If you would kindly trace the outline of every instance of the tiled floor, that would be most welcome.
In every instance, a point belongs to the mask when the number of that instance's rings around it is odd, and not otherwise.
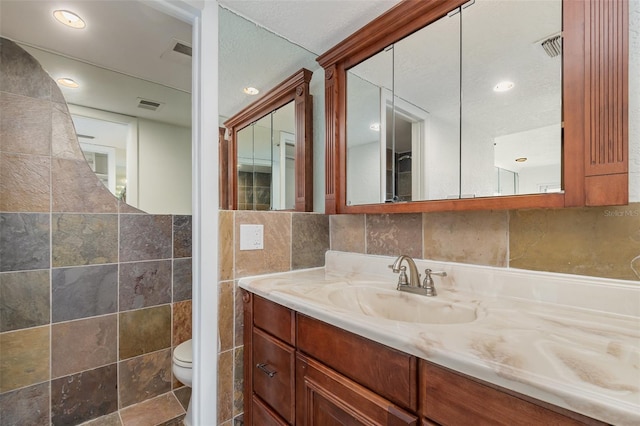
[[[186,413],[185,408],[190,396],[190,389],[186,388],[176,389],[176,394],[170,392],[148,400],[141,403],[130,406],[105,416],[90,421],[83,424],[83,426],[183,426],[182,420]]]

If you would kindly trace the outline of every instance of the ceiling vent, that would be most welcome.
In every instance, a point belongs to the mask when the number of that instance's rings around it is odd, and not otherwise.
[[[556,35],[548,38],[541,42],[541,46],[549,57],[555,57],[561,54],[562,50],[562,40],[561,35]]]
[[[165,104],[160,102],[159,102],[141,98],[137,98],[138,102],[137,108],[138,107],[139,108],[148,110],[153,111],[157,111]]]
[[[174,46],[172,50],[175,52],[186,55],[187,56],[192,57],[192,47],[178,41],[176,41]]]

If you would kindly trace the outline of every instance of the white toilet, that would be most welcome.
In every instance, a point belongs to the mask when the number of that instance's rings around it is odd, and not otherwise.
[[[192,387],[192,381],[193,377],[192,368],[192,340],[190,339],[176,346],[173,352],[172,370],[174,375],[180,382],[189,387]],[[190,398],[187,410],[186,415],[183,421],[185,426],[192,426],[191,402],[191,398]]]

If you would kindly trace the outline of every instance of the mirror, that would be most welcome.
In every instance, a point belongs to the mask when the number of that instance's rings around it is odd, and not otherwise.
[[[229,155],[229,180],[230,208],[242,210],[283,210],[312,211],[312,100],[308,90],[312,72],[302,69],[224,123],[230,134]]]
[[[477,0],[458,8],[346,70],[346,204],[351,205],[485,197],[541,193],[560,190],[561,168],[562,54],[558,37],[562,27],[562,1],[522,2]],[[504,81],[510,82],[511,87],[504,91],[494,90],[496,85]]]

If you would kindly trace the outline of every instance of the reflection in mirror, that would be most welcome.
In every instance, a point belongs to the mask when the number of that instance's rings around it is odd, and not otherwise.
[[[346,106],[347,205],[541,193],[561,190],[561,46],[557,37],[561,29],[562,1],[524,2],[477,0],[454,11],[346,71]],[[504,80],[513,81],[513,90],[503,92],[493,91],[494,86]],[[369,129],[372,123],[380,123],[380,133]]]

